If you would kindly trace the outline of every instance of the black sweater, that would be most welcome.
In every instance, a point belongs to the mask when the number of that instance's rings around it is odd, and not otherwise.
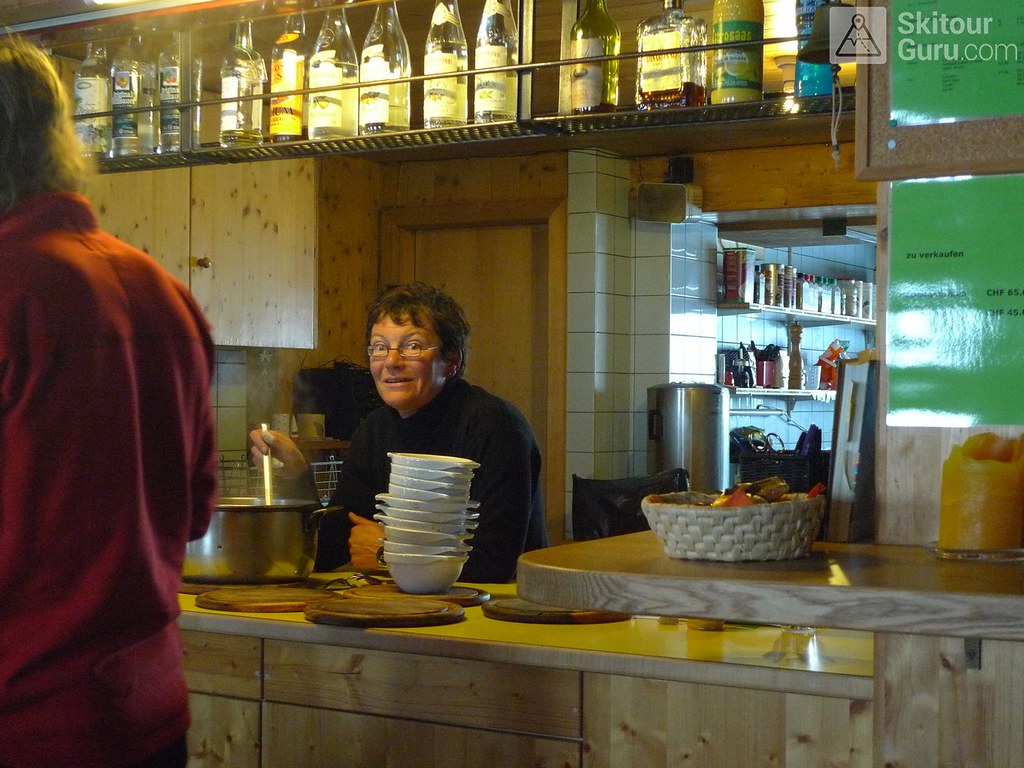
[[[374,411],[357,427],[341,469],[338,488],[332,501],[369,518],[376,512],[376,494],[388,491],[390,468],[389,452],[425,453],[464,457],[480,463],[471,485],[470,498],[479,502],[479,525],[469,543],[473,547],[459,581],[499,583],[515,579],[517,559],[522,552],[547,546],[540,479],[541,459],[536,440],[524,416],[510,403],[462,380],[450,381],[432,402],[407,419],[386,405]],[[325,517],[319,535],[317,570],[330,570],[349,561],[348,536],[351,525],[343,513]]]

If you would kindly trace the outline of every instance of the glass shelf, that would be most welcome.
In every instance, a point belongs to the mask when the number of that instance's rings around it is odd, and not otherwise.
[[[787,389],[756,387],[752,388],[744,387],[728,387],[731,396],[748,396],[761,398],[774,397],[792,399],[827,401],[836,401],[836,390],[828,390]]]
[[[821,327],[839,325],[856,325],[873,328],[877,325],[876,320],[828,313],[813,312],[797,309],[750,303],[724,302],[717,305],[719,315],[760,314],[780,321],[791,322],[798,322],[805,327]]]
[[[411,153],[422,159],[471,156],[475,154],[524,154],[567,148],[572,137],[582,137],[588,147],[601,148],[638,129],[674,127],[676,141],[685,140],[685,131],[692,130],[697,144],[706,130],[718,127],[757,126],[763,131],[763,121],[806,121],[830,113],[831,96],[820,96],[802,100],[800,113],[790,113],[783,98],[737,104],[647,111],[624,110],[604,115],[542,117],[523,121],[468,125],[456,128],[411,131],[316,141],[268,143],[253,147],[227,149],[212,145],[184,152],[98,159],[97,165],[101,173],[168,167],[343,154],[386,155],[388,159]],[[850,103],[843,108],[853,110],[854,90],[849,89],[843,96]]]

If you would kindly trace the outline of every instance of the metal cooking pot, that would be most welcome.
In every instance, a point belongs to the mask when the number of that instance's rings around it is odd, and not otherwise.
[[[220,499],[205,536],[187,544],[183,569],[183,581],[201,583],[259,584],[294,582],[305,579],[312,570],[316,558],[318,528],[323,515],[343,509],[339,507],[322,507],[317,501],[279,499],[267,504],[262,497],[228,497]]]

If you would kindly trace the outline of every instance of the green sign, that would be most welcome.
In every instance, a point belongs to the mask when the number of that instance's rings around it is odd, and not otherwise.
[[[891,70],[891,103],[890,120],[892,125],[921,125],[1024,113],[1024,6],[1017,0],[891,0],[889,25],[891,32],[888,54]]]
[[[891,202],[889,303],[886,318],[889,400],[888,425],[926,426],[1024,425],[1024,215],[1024,174],[901,181],[893,183]]]

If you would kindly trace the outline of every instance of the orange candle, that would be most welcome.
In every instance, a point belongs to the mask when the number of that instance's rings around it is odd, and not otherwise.
[[[1015,549],[1022,546],[1022,523],[1024,519],[1024,435],[1013,441],[987,432],[970,436],[964,444],[953,447],[942,468],[942,489],[938,546],[941,550],[998,550]]]

